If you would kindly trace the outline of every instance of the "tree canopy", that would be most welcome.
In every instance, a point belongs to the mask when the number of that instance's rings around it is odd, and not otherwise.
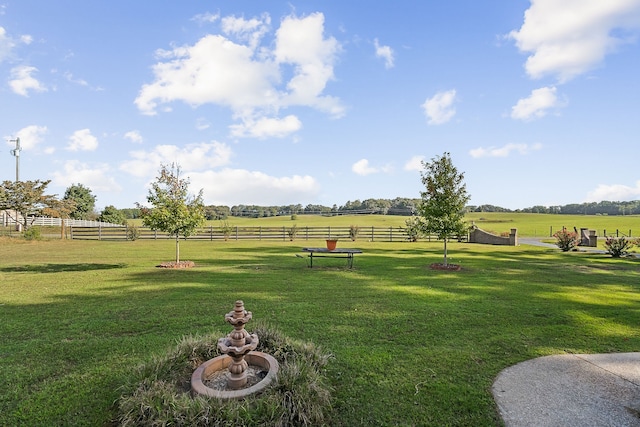
[[[143,225],[155,230],[163,231],[175,237],[176,245],[176,262],[179,262],[179,237],[187,237],[193,234],[197,228],[205,222],[205,213],[201,189],[196,197],[189,194],[189,181],[180,177],[180,167],[173,163],[171,166],[161,165],[159,175],[151,185],[147,200],[154,208],[148,208],[137,204],[141,211]]]
[[[125,224],[126,222],[125,214],[112,205],[107,205],[103,210],[98,218],[99,221],[108,223],[117,224]]]
[[[16,222],[21,222],[26,230],[29,225],[28,220],[28,216],[35,216],[44,214],[47,208],[55,208],[60,204],[54,195],[45,195],[46,188],[51,181],[49,180],[43,181],[37,180],[35,181],[3,181],[0,191],[0,210],[6,210],[9,215],[15,217]]]
[[[71,218],[85,220],[90,218],[94,212],[96,198],[90,189],[78,183],[79,184],[74,184],[67,188],[63,197],[63,200],[68,201],[73,201],[75,207],[73,209],[70,215]]]
[[[426,191],[421,191],[421,201],[418,207],[418,211],[423,221],[423,227],[426,234],[435,234],[444,241],[444,264],[447,265],[447,241],[450,237],[464,234],[466,230],[466,225],[464,221],[465,206],[469,199],[464,181],[464,173],[459,173],[457,169],[453,164],[449,153],[445,152],[442,156],[436,157],[429,162],[422,162],[421,179]]]

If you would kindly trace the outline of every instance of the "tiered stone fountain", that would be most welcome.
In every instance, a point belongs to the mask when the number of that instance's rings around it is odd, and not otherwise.
[[[259,342],[258,335],[248,333],[244,328],[245,324],[252,319],[252,313],[244,309],[243,301],[238,300],[235,304],[234,310],[225,315],[225,321],[233,326],[234,330],[225,337],[218,340],[218,348],[223,355],[206,361],[195,370],[191,379],[192,393],[224,399],[241,399],[251,394],[262,391],[275,377],[278,371],[278,362],[270,355],[255,350]]]

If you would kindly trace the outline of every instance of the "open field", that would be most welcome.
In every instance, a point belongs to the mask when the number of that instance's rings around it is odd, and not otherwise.
[[[183,335],[230,331],[223,318],[237,299],[243,299],[255,320],[272,325],[292,338],[313,341],[334,355],[327,372],[334,396],[333,425],[449,425],[492,426],[501,424],[489,389],[496,375],[507,366],[539,356],[566,353],[630,352],[640,350],[640,260],[585,253],[566,253],[527,246],[503,247],[450,243],[450,260],[464,267],[456,273],[430,270],[428,265],[442,260],[442,243],[404,243],[348,242],[365,253],[356,257],[353,271],[344,268],[343,259],[322,258],[310,270],[296,254],[303,242],[181,242],[181,256],[197,263],[192,270],[167,270],[154,268],[157,263],[173,259],[172,241],[101,242],[56,240],[35,242],[4,238],[0,243],[0,425],[108,425],[114,414],[113,404],[132,369],[170,347]],[[303,243],[324,245],[322,241]]]
[[[550,230],[557,231],[565,227],[573,230],[573,227],[594,229],[598,231],[598,235],[602,235],[603,230],[607,230],[607,234],[613,233],[617,230],[626,235],[630,229],[633,236],[640,237],[640,215],[624,216],[564,215],[520,213],[513,212],[505,213],[478,213],[466,214],[466,220],[473,221],[481,228],[498,233],[507,232],[512,228],[517,228],[520,236],[539,237],[549,236]],[[231,226],[282,226],[289,227],[295,222],[299,227],[308,226],[324,226],[347,227],[351,225],[357,225],[361,227],[404,227],[407,216],[380,215],[361,215],[357,216],[345,215],[336,216],[298,215],[294,221],[290,216],[284,216],[260,218],[243,218],[233,217],[227,220]],[[210,221],[208,225],[219,226],[221,221]]]

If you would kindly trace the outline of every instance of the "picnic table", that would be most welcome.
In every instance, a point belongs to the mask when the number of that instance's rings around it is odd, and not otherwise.
[[[353,265],[353,259],[355,254],[360,254],[363,252],[359,249],[341,248],[337,248],[333,250],[330,250],[325,247],[307,247],[302,249],[303,252],[307,252],[310,259],[309,268],[313,268],[313,257],[331,257],[346,258],[348,267],[351,269]]]

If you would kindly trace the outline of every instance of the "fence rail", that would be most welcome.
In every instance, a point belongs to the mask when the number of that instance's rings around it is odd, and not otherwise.
[[[64,226],[79,227],[122,227],[122,225],[97,221],[86,220],[64,219]],[[28,226],[61,226],[63,221],[59,218],[57,218],[42,216],[27,216],[27,222]],[[10,215],[5,212],[0,212],[0,221],[4,227],[9,226],[16,225],[16,223],[23,224],[25,219],[21,216],[18,216],[18,221],[16,221],[15,215]]]
[[[349,227],[299,227],[295,230],[291,227],[246,227],[234,226],[227,228],[216,226],[199,227],[194,234],[188,237],[188,240],[208,240],[212,241],[229,240],[322,240],[330,237],[342,240],[351,240],[355,232]],[[71,238],[78,240],[114,240],[145,239],[150,240],[173,239],[174,237],[166,233],[155,231],[145,227],[129,227],[125,226],[113,227],[75,227],[71,228]],[[354,240],[382,241],[393,242],[406,241],[410,239],[402,227],[373,227],[359,227]],[[438,240],[434,235],[421,238],[425,240]]]

